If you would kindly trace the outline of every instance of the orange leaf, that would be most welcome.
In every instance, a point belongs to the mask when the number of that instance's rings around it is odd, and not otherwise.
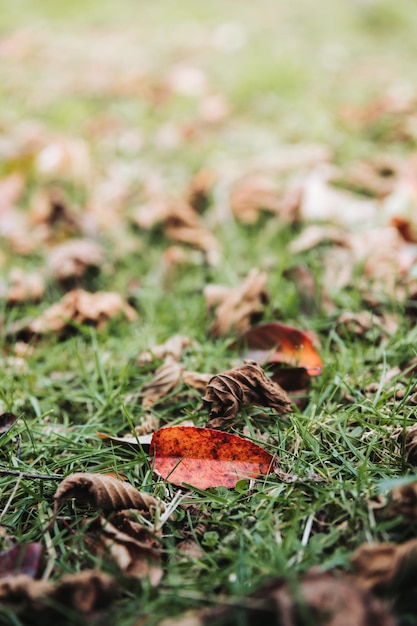
[[[270,322],[253,326],[240,337],[237,343],[245,352],[245,356],[261,363],[286,363],[292,366],[304,367],[310,376],[319,375],[322,370],[323,363],[314,346],[313,341],[307,333],[292,326],[276,322]]]
[[[169,482],[180,485],[186,483],[201,489],[222,486],[233,488],[239,480],[246,478],[253,478],[263,474],[267,474],[273,470],[273,457],[267,451],[250,441],[239,436],[213,429],[188,426],[163,427],[155,432],[151,442],[150,453],[154,455],[154,471]]]

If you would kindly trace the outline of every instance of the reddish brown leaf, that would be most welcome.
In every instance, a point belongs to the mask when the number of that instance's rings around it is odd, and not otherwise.
[[[43,549],[42,544],[37,542],[26,545],[16,545],[3,552],[0,553],[0,578],[22,574],[35,578],[39,572]]]
[[[270,322],[253,326],[240,337],[237,343],[247,357],[262,363],[286,363],[292,366],[305,368],[310,376],[318,375],[322,372],[323,363],[314,345],[312,338],[307,333],[292,326],[276,322]]]
[[[154,433],[151,444],[150,452],[154,457],[154,471],[169,482],[180,485],[186,483],[201,489],[222,486],[233,488],[239,480],[246,478],[253,478],[273,471],[273,457],[267,451],[250,441],[239,436],[208,428],[175,426],[163,428]]]

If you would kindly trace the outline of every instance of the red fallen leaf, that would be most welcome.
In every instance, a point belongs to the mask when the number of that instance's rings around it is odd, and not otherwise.
[[[222,486],[229,488],[233,488],[239,480],[246,478],[254,478],[262,474],[267,474],[273,470],[273,457],[265,450],[249,440],[236,435],[213,429],[188,426],[163,427],[155,432],[151,441],[150,454],[154,456],[154,463],[153,468],[156,474],[170,482],[179,485],[186,483],[201,489]]]
[[[314,347],[312,339],[307,333],[292,326],[276,322],[270,322],[253,326],[243,334],[235,344],[243,349],[245,358],[249,358],[260,363],[286,363],[295,367],[304,367],[310,376],[320,375],[324,363]]]
[[[35,542],[24,546],[20,545],[15,545],[7,550],[0,553],[0,578],[22,574],[26,575],[32,578],[36,577],[39,571],[43,548],[41,543]]]

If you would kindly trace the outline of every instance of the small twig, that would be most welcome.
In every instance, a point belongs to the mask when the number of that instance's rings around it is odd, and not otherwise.
[[[28,472],[24,472],[17,470],[4,469],[0,468],[0,475],[5,475],[18,476],[22,478],[32,479],[45,480],[54,480],[59,481],[64,479],[65,475],[49,475],[37,474]]]

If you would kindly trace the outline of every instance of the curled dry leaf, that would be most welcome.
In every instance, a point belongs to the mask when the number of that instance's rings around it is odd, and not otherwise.
[[[131,322],[137,319],[137,312],[124,301],[120,294],[113,292],[101,292],[91,293],[78,288],[69,292],[57,303],[51,306],[38,317],[28,322],[17,322],[8,328],[8,335],[25,333],[34,334],[44,334],[63,331],[72,321],[78,324],[91,323],[100,327],[109,319],[121,313]]]
[[[40,569],[40,565],[43,552],[43,547],[41,543],[36,542],[26,545],[15,545],[7,550],[0,553],[0,579],[9,576],[25,575],[34,578],[38,575]]]
[[[259,364],[253,361],[245,361],[244,365],[213,376],[207,385],[206,393],[203,399],[204,403],[210,405],[209,425],[218,427],[223,425],[226,421],[234,419],[241,407],[253,405],[264,407],[269,407],[279,413],[286,413],[291,411],[291,401],[286,392],[279,385],[268,378]]]
[[[92,548],[95,554],[104,554],[109,555],[126,575],[141,579],[148,579],[151,585],[155,586],[159,583],[163,575],[163,571],[160,562],[160,545],[151,531],[138,523],[132,523],[126,511],[121,511],[117,517],[113,516],[111,522],[104,517],[100,517],[92,529],[94,531],[98,531],[92,541]]]
[[[142,389],[142,405],[145,409],[150,407],[163,398],[174,389],[179,384],[182,368],[182,366],[174,360],[174,358],[168,356],[165,361],[156,371],[153,377]]]
[[[407,587],[414,586],[417,573],[417,540],[413,539],[404,543],[398,544],[391,543],[373,544],[364,544],[357,549],[351,558],[351,562],[354,568],[355,576],[362,587],[380,592],[393,592],[397,589],[404,591]]]
[[[208,308],[210,309],[216,306],[215,319],[209,331],[213,337],[223,337],[232,331],[241,333],[247,330],[255,318],[259,316],[263,311],[264,307],[268,300],[268,295],[266,289],[267,277],[267,273],[253,268],[240,286],[229,289],[222,286],[218,292],[219,300],[218,304],[213,297],[213,285],[208,285],[204,290]]]
[[[152,363],[154,359],[164,359],[169,356],[173,358],[175,361],[179,361],[181,357],[184,348],[186,348],[190,346],[192,342],[187,336],[181,335],[174,335],[165,342],[142,352],[139,356],[137,362],[139,366],[148,363]]]
[[[295,367],[304,367],[310,376],[318,375],[322,372],[323,362],[315,347],[318,341],[315,336],[292,326],[275,322],[270,322],[253,326],[240,336],[239,340],[232,345],[239,347],[244,355],[261,363],[285,363]]]
[[[97,570],[87,570],[75,574],[63,576],[61,580],[54,584],[34,579],[23,574],[0,579],[0,604],[17,612],[27,623],[36,624],[59,623],[62,618],[62,609],[66,607],[85,616],[108,607],[116,596],[116,583],[109,575]]]
[[[56,246],[49,252],[48,259],[48,264],[49,270],[53,277],[57,280],[64,283],[70,279],[78,279],[82,277],[89,268],[94,268],[98,267],[102,264],[104,257],[104,253],[102,247],[96,242],[90,239],[72,239]]]
[[[274,469],[274,459],[267,451],[247,439],[217,430],[187,426],[173,426],[159,429],[153,436],[151,444],[150,453],[153,457],[153,468],[156,473],[169,482],[180,485],[186,483],[201,489],[206,489],[210,487],[224,486],[232,489],[240,479],[253,478],[263,474],[267,474]]]
[[[79,502],[88,504],[98,509],[110,511],[129,508],[152,511],[159,507],[163,509],[165,505],[156,498],[146,493],[140,492],[131,485],[111,476],[91,473],[75,473],[66,477],[59,486],[55,494],[54,515],[56,517],[59,505],[70,499],[74,498]]]

